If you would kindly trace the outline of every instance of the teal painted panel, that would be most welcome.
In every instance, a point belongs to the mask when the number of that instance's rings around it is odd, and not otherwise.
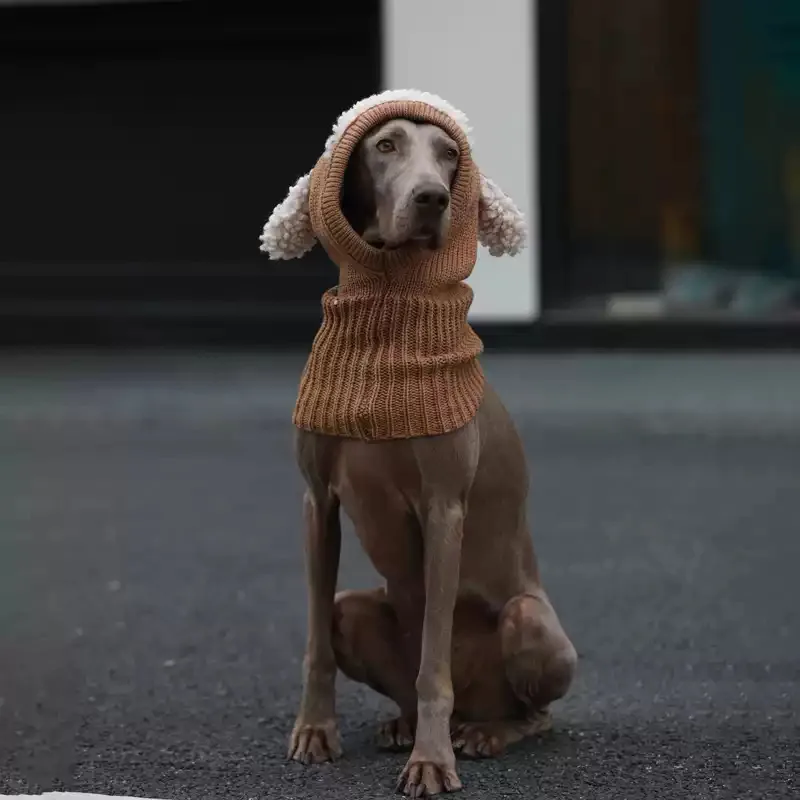
[[[710,258],[726,265],[761,269],[776,274],[800,275],[800,136],[800,0],[706,0],[702,4],[701,46],[706,177],[707,241]]]

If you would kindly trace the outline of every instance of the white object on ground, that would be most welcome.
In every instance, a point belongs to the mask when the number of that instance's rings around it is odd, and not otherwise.
[[[116,795],[109,795],[74,792],[47,792],[39,795],[0,795],[3,800],[159,800],[152,798],[130,797]]]

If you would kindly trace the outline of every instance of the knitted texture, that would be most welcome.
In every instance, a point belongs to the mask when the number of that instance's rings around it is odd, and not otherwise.
[[[309,211],[315,235],[339,269],[339,284],[322,296],[323,318],[301,378],[293,420],[298,427],[315,432],[374,441],[443,434],[460,428],[475,416],[483,397],[484,377],[478,358],[483,345],[466,320],[474,293],[464,281],[473,270],[477,257],[481,176],[473,162],[465,130],[451,116],[421,101],[391,100],[365,110],[350,121],[336,143],[321,157],[311,174],[309,186]],[[369,246],[349,225],[340,208],[341,189],[347,163],[360,139],[375,126],[398,116],[439,125],[459,144],[461,156],[451,190],[451,226],[445,246],[433,251],[414,245],[386,251]]]
[[[282,202],[276,206],[263,227],[260,248],[272,260],[299,258],[313,248],[317,241],[317,233],[313,227],[309,210],[309,172],[298,179]],[[527,225],[524,214],[493,180],[481,174],[479,206],[479,241],[493,256],[516,255],[527,246]],[[394,89],[364,98],[339,116],[326,142],[324,156],[330,156],[352,124],[361,116],[389,103],[403,102],[407,108],[414,104],[433,108],[457,125],[472,149],[471,126],[465,114],[437,95],[412,89]]]

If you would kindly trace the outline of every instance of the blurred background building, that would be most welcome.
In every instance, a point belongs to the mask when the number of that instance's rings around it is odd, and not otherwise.
[[[478,162],[529,212],[532,246],[521,258],[496,260],[482,253],[476,267],[474,321],[490,341],[527,343],[692,342],[797,341],[800,330],[800,2],[794,0],[350,0],[340,3],[208,3],[189,0],[70,2],[0,0],[0,154],[0,337],[11,342],[257,341],[266,344],[307,343],[319,320],[319,294],[337,279],[320,248],[300,262],[270,263],[257,249],[261,225],[292,182],[311,167],[336,116],[356,100],[384,88],[411,86],[439,93],[468,113],[476,129]]]

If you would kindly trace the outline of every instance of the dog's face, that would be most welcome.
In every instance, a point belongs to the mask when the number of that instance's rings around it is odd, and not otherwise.
[[[432,249],[440,248],[446,242],[450,221],[450,191],[460,155],[458,145],[443,129],[431,124],[422,124],[403,119],[393,119],[372,131],[359,144],[352,156],[344,181],[342,196],[342,211],[354,229],[370,244],[376,247],[395,249],[411,242],[421,243]]]

